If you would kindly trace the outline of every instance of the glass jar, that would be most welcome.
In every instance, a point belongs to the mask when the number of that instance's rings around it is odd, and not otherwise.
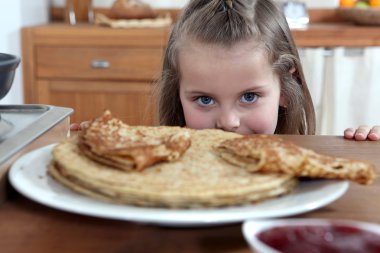
[[[92,0],[66,0],[65,5],[65,22],[71,25],[74,25],[81,22],[92,23],[93,21],[93,15]]]

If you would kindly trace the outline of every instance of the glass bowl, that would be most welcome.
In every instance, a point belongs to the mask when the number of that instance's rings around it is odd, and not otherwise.
[[[249,220],[244,222],[242,226],[243,234],[245,239],[253,250],[258,253],[269,253],[290,252],[294,253],[317,252],[321,252],[325,253],[332,252],[343,252],[347,253],[362,252],[372,253],[373,252],[380,252],[380,225],[369,223],[350,220],[316,219],[274,219],[272,220]]]

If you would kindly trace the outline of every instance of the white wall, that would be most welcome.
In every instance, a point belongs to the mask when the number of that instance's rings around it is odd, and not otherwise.
[[[46,23],[48,22],[48,10],[49,0],[16,0],[8,1],[0,0],[0,52],[16,55],[22,59],[21,52],[20,33],[20,29],[24,26]],[[23,103],[22,76],[22,65],[21,62],[16,72],[15,79],[11,89],[7,95],[0,101],[1,104],[19,104]]]

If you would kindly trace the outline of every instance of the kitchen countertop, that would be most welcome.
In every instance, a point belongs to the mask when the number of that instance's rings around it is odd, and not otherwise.
[[[380,26],[359,26],[351,22],[347,22],[339,13],[339,8],[312,8],[308,10],[310,21],[310,25],[305,29],[292,30],[297,46],[300,47],[336,47],[338,46],[355,47],[380,46]],[[63,8],[52,7],[51,12],[51,20],[54,22],[62,22],[64,14]],[[173,8],[175,9],[157,9],[158,13],[163,15],[169,13],[172,17],[175,21],[182,10]],[[95,8],[94,13],[98,12],[107,15],[110,9],[105,8]]]
[[[347,22],[327,23],[321,22],[323,23],[312,23],[305,29],[293,29],[292,32],[293,36],[298,47],[339,47],[337,46],[355,47],[380,46],[380,26],[359,26]]]
[[[292,29],[293,36],[298,47],[339,47],[337,46],[355,47],[380,46],[380,26],[360,26],[347,22],[317,22],[309,24],[305,29]],[[60,36],[65,36],[65,43],[69,42],[68,34],[76,34],[74,43],[78,43],[78,36],[82,35],[88,37],[90,36],[96,38],[99,44],[104,43],[105,38],[113,37],[113,43],[121,45],[127,36],[130,40],[134,36],[148,36],[147,44],[152,39],[162,39],[162,34],[168,35],[170,28],[159,28],[129,29],[128,33],[120,32],[124,29],[117,29],[86,24],[80,24],[73,26],[67,25],[63,23],[53,23],[45,25],[35,26],[31,32],[39,34],[41,38],[45,35],[55,34],[56,38],[55,43],[60,44]]]
[[[61,211],[47,207],[32,201],[11,190],[7,200],[0,208],[0,247],[2,252],[23,252],[26,248],[30,253],[51,252],[164,252],[170,253],[179,252],[226,252],[246,253],[251,252],[242,235],[241,224],[222,226],[198,228],[172,228],[107,219],[95,218]],[[371,222],[380,224],[380,217],[378,213],[380,206],[380,182],[378,178],[371,186],[362,186],[351,182],[349,189],[341,198],[330,204],[317,210],[297,217],[311,217],[339,219],[350,219]],[[299,145],[314,149],[319,152],[332,155],[367,160],[373,162],[376,166],[377,172],[380,173],[380,142],[360,142],[345,140],[341,137],[333,136],[282,136]],[[41,139],[45,143],[49,143]]]

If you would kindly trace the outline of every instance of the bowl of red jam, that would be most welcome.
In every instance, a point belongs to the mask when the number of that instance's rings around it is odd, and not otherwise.
[[[249,220],[244,222],[242,228],[244,237],[254,252],[261,253],[357,253],[380,253],[380,225],[364,222],[349,220],[310,219],[275,219],[273,220]]]

